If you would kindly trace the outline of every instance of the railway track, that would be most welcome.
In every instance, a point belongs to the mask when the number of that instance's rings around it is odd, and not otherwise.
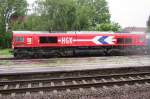
[[[4,81],[0,81],[0,96],[7,94],[14,96],[19,93],[22,93],[30,95],[32,92],[43,93],[46,91],[49,91],[53,93],[56,93],[60,91],[66,91],[70,92],[72,90],[77,89],[82,90],[88,88],[89,88],[92,90],[97,90],[97,88],[104,87],[116,86],[118,87],[123,85],[127,85],[142,84],[150,85],[150,72],[139,72],[135,73],[124,73],[118,74],[100,75],[90,76],[72,77],[53,78],[47,78],[41,79],[43,78],[37,79],[30,79],[22,80]]]
[[[0,60],[15,60],[15,58],[0,58]]]
[[[46,60],[48,58],[22,58],[20,59],[12,57],[10,58],[0,58],[0,60],[11,60],[18,61],[25,60],[23,61],[28,60]]]
[[[17,60],[41,60],[42,59],[42,60],[47,60],[47,58],[54,58],[54,57],[36,57],[34,58],[34,57],[29,57],[29,58],[24,57],[24,58],[14,58],[14,57],[10,57],[10,58],[0,58],[0,60],[16,60],[17,61]],[[134,56],[138,56],[139,55],[140,56],[140,55],[150,55],[150,51],[146,53],[143,53],[143,54],[122,54],[122,55],[118,55],[117,54],[116,55],[114,54],[114,55],[103,55],[104,57],[107,57],[107,56],[129,56],[129,57],[134,55]],[[75,57],[75,58],[80,58],[80,57],[96,57],[96,56],[102,56],[102,55],[82,55],[80,56],[80,55],[77,55],[77,56],[72,56],[73,59]],[[66,57],[64,56],[64,57],[57,57],[57,58],[70,58],[70,57]],[[56,58],[56,57],[55,58]]]

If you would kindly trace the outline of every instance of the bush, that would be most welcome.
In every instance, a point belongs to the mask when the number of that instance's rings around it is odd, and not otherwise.
[[[2,35],[1,33],[0,38],[0,48],[11,48],[11,43],[12,37],[11,33],[5,33]]]
[[[96,31],[110,31],[117,32],[121,30],[121,26],[117,23],[103,23],[101,24],[97,24],[95,28]]]

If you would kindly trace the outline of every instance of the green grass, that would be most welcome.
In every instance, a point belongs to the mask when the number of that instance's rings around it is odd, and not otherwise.
[[[11,49],[0,49],[0,55],[8,55],[6,56],[11,55],[11,51],[10,53]]]

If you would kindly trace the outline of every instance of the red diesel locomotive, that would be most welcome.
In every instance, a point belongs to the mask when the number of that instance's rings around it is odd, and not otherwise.
[[[13,40],[12,44],[14,57],[19,58],[32,57],[51,56],[71,56],[76,55],[87,54],[106,55],[111,55],[114,53],[117,55],[121,53],[127,52],[127,53],[131,52],[131,53],[135,52],[140,49],[145,47],[146,41],[146,36],[145,34],[131,33],[116,33],[108,32],[110,33],[103,32],[89,31],[87,32],[83,31],[75,32],[71,31],[65,32],[51,32],[53,33],[47,32],[46,32],[26,31],[14,31],[13,34]]]

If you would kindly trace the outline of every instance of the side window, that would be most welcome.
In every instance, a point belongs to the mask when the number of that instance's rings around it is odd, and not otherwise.
[[[131,44],[132,43],[132,39],[130,38],[126,38],[125,40],[125,44]]]
[[[57,37],[40,37],[40,43],[57,43],[58,42]]]
[[[15,40],[17,42],[24,42],[24,38],[22,37],[16,37]]]
[[[132,39],[130,38],[118,38],[117,41],[118,44],[131,44],[132,43]]]
[[[124,39],[122,38],[118,38],[117,41],[118,44],[124,44]]]

